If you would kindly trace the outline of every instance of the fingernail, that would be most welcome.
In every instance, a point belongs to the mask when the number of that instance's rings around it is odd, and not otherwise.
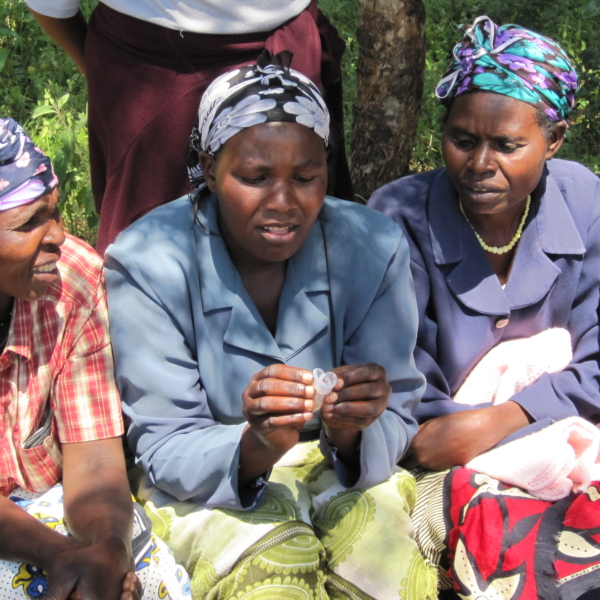
[[[306,386],[305,391],[306,395],[310,397],[313,397],[315,393],[315,389],[311,384],[310,386]]]
[[[311,372],[306,372],[302,374],[302,378],[304,382],[308,383],[312,383],[313,381],[313,376]]]
[[[313,400],[306,400],[304,404],[305,410],[313,412],[314,408],[315,405]]]

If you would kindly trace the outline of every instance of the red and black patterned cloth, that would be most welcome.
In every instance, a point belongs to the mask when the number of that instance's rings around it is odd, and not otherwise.
[[[586,492],[554,503],[542,501],[517,488],[504,485],[496,480],[468,469],[457,468],[450,471],[444,479],[443,492],[447,551],[442,558],[442,566],[449,567],[448,575],[454,584],[454,590],[463,598],[494,598],[510,600],[574,600],[589,589],[600,588],[600,482],[593,482]]]

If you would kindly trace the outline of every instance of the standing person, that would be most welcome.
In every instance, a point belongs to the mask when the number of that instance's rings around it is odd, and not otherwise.
[[[600,296],[600,179],[582,165],[554,158],[562,144],[577,90],[577,76],[567,55],[555,41],[517,25],[498,25],[483,15],[465,30],[465,37],[454,49],[454,61],[436,89],[448,111],[441,141],[445,167],[398,180],[376,191],[368,203],[400,224],[408,237],[419,312],[419,329],[414,361],[427,378],[427,387],[416,414],[421,426],[411,445],[407,464],[427,470],[421,477],[415,521],[422,550],[442,565],[442,580],[465,598],[483,597],[510,600],[573,600],[598,585],[600,569],[600,482],[589,476],[596,454],[580,463],[574,460],[581,448],[598,442],[598,431],[592,426],[600,421],[600,357],[598,311]],[[507,373],[505,393],[500,385],[489,394],[489,383],[498,373]],[[491,467],[503,477],[482,470],[495,457],[513,457]],[[538,367],[556,356],[565,356],[559,368]],[[571,467],[560,473],[561,459],[572,455]],[[551,432],[561,432],[568,422],[568,442]],[[514,447],[524,449],[516,457],[510,453]]]
[[[333,116],[330,176],[333,191],[341,198],[353,199],[353,195],[344,149],[341,80],[341,59],[345,46],[335,29],[318,9],[316,0],[260,0],[250,3],[239,0],[194,0],[184,3],[173,0],[109,0],[99,3],[87,24],[78,8],[79,0],[26,0],[35,17],[46,32],[70,55],[88,79],[88,121],[92,186],[97,210],[100,216],[97,249],[101,254],[121,230],[152,209],[187,192],[189,185],[185,170],[185,148],[202,93],[214,78],[233,67],[254,62],[264,47],[273,52],[289,50],[295,54],[295,66],[323,90]]]
[[[231,71],[215,81],[203,97],[190,148],[191,177],[200,190],[154,210],[127,229],[106,252],[106,271],[110,319],[117,375],[126,413],[131,420],[128,439],[145,471],[144,506],[180,561],[190,570],[194,598],[335,598],[435,600],[436,572],[421,558],[413,539],[409,514],[415,490],[413,477],[396,466],[417,427],[412,416],[423,390],[423,380],[412,359],[417,324],[407,245],[399,228],[387,218],[360,205],[325,197],[327,185],[326,152],[330,120],[322,96],[308,78],[265,55],[253,66]],[[317,407],[312,370],[332,370],[335,388]]]
[[[59,192],[50,160],[30,140],[13,119],[0,119],[0,400],[2,404],[0,456],[0,595],[3,600],[57,599],[116,600],[162,599],[181,600],[189,597],[189,582],[183,569],[177,566],[163,543],[150,532],[149,523],[141,508],[132,504],[122,447],[123,425],[119,395],[115,385],[101,259],[87,244],[63,232],[58,208]]]

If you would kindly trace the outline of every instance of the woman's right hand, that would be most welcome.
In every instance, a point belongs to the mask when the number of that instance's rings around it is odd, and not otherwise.
[[[313,376],[311,372],[302,369],[274,363],[253,376],[248,386],[242,394],[243,406],[243,413],[253,432],[268,449],[277,454],[283,454],[298,442],[300,431],[305,424],[312,418],[314,409],[314,390],[312,386]]]

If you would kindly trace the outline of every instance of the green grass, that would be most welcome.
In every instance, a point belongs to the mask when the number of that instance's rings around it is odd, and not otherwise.
[[[4,90],[0,100],[0,116],[11,116],[23,124],[35,141],[51,156],[61,183],[61,208],[69,230],[93,243],[97,225],[90,185],[87,143],[87,119],[85,81],[70,59],[42,33],[22,0],[1,0],[0,5],[0,74]],[[470,22],[479,14],[487,14],[499,22],[515,22],[558,40],[573,58],[582,83],[577,107],[561,156],[584,164],[596,172],[600,172],[600,39],[596,33],[600,15],[600,0],[527,0],[425,0],[427,15],[427,38],[426,77],[422,111],[411,166],[413,172],[441,166],[440,137],[442,111],[433,94],[435,85],[449,63],[452,48],[460,37],[457,25]],[[358,51],[356,36],[357,0],[320,0],[320,7],[336,26],[348,46],[344,61],[345,106],[347,118],[345,126],[346,142],[350,144],[353,106],[356,94],[356,66]],[[89,14],[97,0],[82,0],[84,13]]]

